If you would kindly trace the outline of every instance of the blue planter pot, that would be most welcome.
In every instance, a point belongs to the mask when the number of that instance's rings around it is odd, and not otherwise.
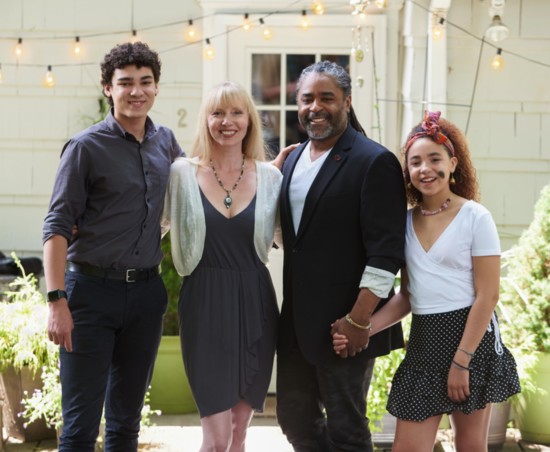
[[[162,338],[154,368],[151,384],[150,393],[150,405],[152,409],[159,410],[164,414],[183,414],[196,412],[197,410],[185,372],[181,353],[180,340],[179,336],[163,336]]]

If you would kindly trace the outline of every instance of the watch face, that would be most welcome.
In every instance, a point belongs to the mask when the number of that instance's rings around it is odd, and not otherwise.
[[[51,291],[47,293],[47,298],[49,302],[53,302],[57,301],[62,298],[66,298],[67,296],[66,292],[62,290],[58,289],[57,290]]]

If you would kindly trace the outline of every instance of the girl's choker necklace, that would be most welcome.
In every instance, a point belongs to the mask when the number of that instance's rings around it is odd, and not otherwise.
[[[451,201],[452,200],[448,197],[444,203],[437,209],[432,211],[426,210],[423,207],[421,203],[420,205],[420,209],[421,215],[426,216],[432,216],[440,213],[448,208]]]

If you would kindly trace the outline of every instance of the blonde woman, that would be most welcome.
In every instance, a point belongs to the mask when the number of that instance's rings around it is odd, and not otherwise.
[[[259,116],[249,95],[241,85],[233,82],[225,82],[211,89],[201,107],[197,132],[192,151],[192,158],[178,159],[172,166],[165,206],[165,221],[170,222],[173,260],[178,273],[184,277],[179,300],[180,334],[183,358],[190,385],[200,414],[203,433],[202,451],[243,451],[247,429],[254,411],[262,411],[271,376],[279,314],[274,290],[266,264],[274,238],[278,215],[278,199],[282,176],[278,167],[264,161],[265,152]],[[277,163],[279,167],[289,149],[283,150]]]

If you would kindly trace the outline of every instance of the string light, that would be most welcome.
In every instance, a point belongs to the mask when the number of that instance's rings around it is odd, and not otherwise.
[[[188,23],[188,27],[185,29],[184,36],[185,41],[190,42],[195,42],[199,40],[200,38],[199,33],[197,29],[194,25],[193,20],[189,20]]]
[[[273,35],[273,33],[271,29],[266,25],[262,17],[259,20],[261,27],[261,34],[264,40],[268,40],[272,39]]]
[[[509,34],[509,30],[507,26],[503,24],[500,16],[498,15],[493,16],[491,25],[487,29],[485,33],[485,37],[494,42],[499,42],[507,38]]]
[[[140,41],[139,37],[137,35],[137,30],[133,29],[131,32],[132,35],[130,39],[130,42],[134,44],[139,41]]]
[[[384,0],[375,0],[375,5],[380,9],[384,8],[386,5],[386,1]]]
[[[359,63],[363,61],[365,56],[366,46],[363,39],[362,28],[358,25],[352,29],[352,42],[353,42],[351,51],[351,55],[354,60]]]
[[[249,18],[249,14],[247,13],[245,13],[242,25],[242,29],[246,32],[250,31],[252,28],[252,24]]]
[[[431,35],[433,40],[435,41],[439,41],[443,39],[444,35],[444,25],[445,19],[442,17],[440,17],[436,24],[432,27],[432,31]]]
[[[82,48],[80,42],[80,38],[78,35],[76,38],[75,36],[75,41],[73,45],[73,52],[76,57],[80,57],[81,56]]]
[[[302,15],[301,26],[304,30],[308,30],[310,26],[310,22],[308,17],[307,14],[306,10],[302,10]]]
[[[491,61],[491,67],[496,71],[500,71],[504,68],[505,64],[504,60],[502,57],[502,49],[498,47],[497,53],[493,58]]]
[[[43,81],[43,86],[48,88],[52,88],[54,87],[56,83],[56,79],[54,74],[52,70],[52,66],[48,64],[47,69],[47,70],[44,76]]]
[[[206,41],[206,46],[204,49],[203,54],[204,58],[211,61],[215,58],[216,52],[215,48],[212,46],[209,38],[206,38],[205,43]]]
[[[22,38],[18,38],[17,44],[16,45],[14,49],[14,52],[17,59],[23,54],[23,44],[22,46],[23,41]]]
[[[313,3],[312,10],[314,14],[319,15],[323,15],[325,12],[325,7],[322,1],[320,0],[315,0]]]

